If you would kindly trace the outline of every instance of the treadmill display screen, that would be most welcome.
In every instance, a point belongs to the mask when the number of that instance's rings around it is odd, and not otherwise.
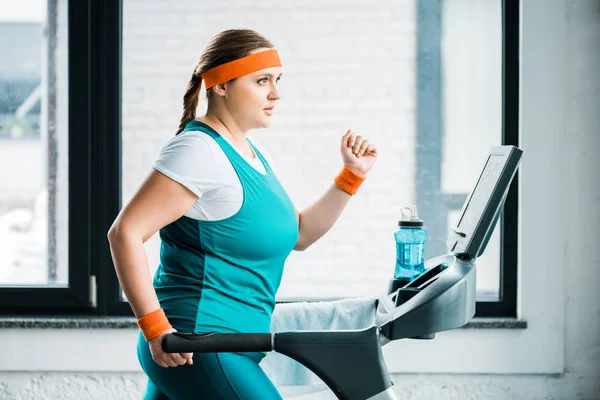
[[[456,226],[450,233],[447,243],[448,250],[464,258],[475,258],[480,256],[484,251],[501,213],[512,180],[518,168],[523,151],[516,147],[508,145],[491,148],[489,155],[476,183],[463,206],[460,218]]]
[[[505,164],[506,158],[498,155],[490,155],[474,190],[458,223],[457,230],[466,234],[471,237],[477,228],[487,205],[497,184]]]

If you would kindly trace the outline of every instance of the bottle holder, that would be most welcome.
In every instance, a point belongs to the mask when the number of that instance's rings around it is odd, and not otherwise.
[[[395,296],[392,299],[397,307],[408,301],[437,280],[442,272],[448,267],[444,264],[441,264],[429,269],[411,282],[406,279],[391,279],[388,288],[388,295],[396,292]],[[435,333],[413,337],[411,339],[432,339],[435,337]]]

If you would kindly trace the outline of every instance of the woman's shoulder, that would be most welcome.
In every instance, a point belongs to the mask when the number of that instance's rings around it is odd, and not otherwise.
[[[171,138],[164,144],[163,148],[176,147],[186,148],[187,147],[195,147],[200,148],[210,146],[214,140],[205,132],[198,130],[190,130],[188,131],[184,131],[178,134]]]
[[[217,142],[206,132],[193,130],[195,131],[185,131],[169,139],[162,147],[159,158],[170,157],[178,157],[189,158],[192,163],[195,159],[196,162],[211,161],[220,160],[222,151]]]
[[[164,144],[155,162],[165,164],[181,168],[196,170],[202,167],[209,167],[215,163],[220,164],[223,156],[220,147],[211,136],[204,132],[200,131],[185,131],[171,138]]]
[[[158,171],[187,187],[199,197],[202,197],[204,193],[221,187],[223,178],[226,174],[224,169],[226,157],[212,138],[207,134],[200,131],[185,131],[168,140],[163,147],[152,168]]]

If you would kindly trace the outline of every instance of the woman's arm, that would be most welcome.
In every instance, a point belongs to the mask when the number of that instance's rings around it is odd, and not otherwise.
[[[189,189],[153,169],[149,176],[125,208],[121,211],[108,232],[108,238],[113,261],[119,281],[147,341],[154,361],[162,367],[173,367],[187,363],[192,364],[193,353],[163,353],[160,341],[165,334],[175,331],[169,323],[162,310],[152,283],[147,257],[143,244],[161,228],[180,218],[193,204],[197,196]]]
[[[294,250],[303,251],[324,235],[336,222],[352,196],[339,188],[335,185],[331,185],[322,197],[316,202],[298,214],[299,232],[298,239]]]
[[[115,220],[108,233],[108,238],[113,261],[120,284],[136,317],[139,318],[160,308],[156,294],[152,284],[150,271],[146,252],[143,244],[162,227],[167,225],[179,218],[192,206],[197,196],[188,189],[153,169],[149,176],[132,199],[120,213]]]
[[[319,200],[301,212],[297,211],[299,227],[298,239],[294,250],[303,251],[327,233],[337,220],[353,195],[342,189],[336,184],[332,184]],[[361,136],[354,135],[350,129],[341,139],[341,152],[345,167],[351,168],[357,175],[364,177],[373,166],[377,158],[377,150],[375,144],[369,144],[367,139]]]

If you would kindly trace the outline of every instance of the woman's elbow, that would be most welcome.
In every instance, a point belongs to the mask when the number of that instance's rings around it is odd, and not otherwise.
[[[108,230],[107,234],[107,238],[109,242],[109,243],[113,241],[118,234],[118,230],[116,226],[114,225]]]
[[[307,249],[310,245],[310,244],[305,241],[301,236],[299,236],[294,248],[293,249],[293,250],[298,251],[303,251]]]
[[[132,237],[132,230],[128,227],[124,226],[117,221],[116,220],[107,232],[107,237],[109,244],[113,244],[116,242],[120,242],[124,240]]]
[[[118,221],[114,221],[107,233],[107,238],[109,242],[116,240],[120,234],[122,234],[123,230]]]

